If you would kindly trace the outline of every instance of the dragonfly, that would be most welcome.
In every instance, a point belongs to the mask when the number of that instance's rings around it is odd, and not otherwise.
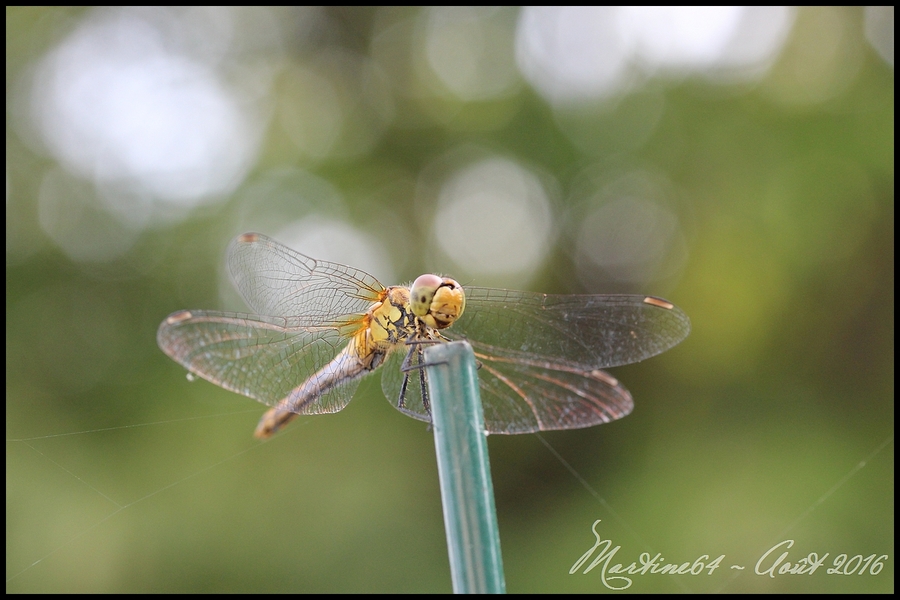
[[[267,439],[298,415],[335,413],[346,407],[363,377],[382,370],[382,389],[394,407],[410,417],[431,423],[424,346],[456,340],[468,340],[477,360],[486,434],[514,434],[582,428],[613,421],[629,414],[634,406],[631,394],[617,379],[601,369],[639,362],[670,349],[689,335],[690,320],[678,307],[664,299],[640,295],[555,295],[481,287],[464,287],[452,278],[423,274],[410,285],[385,286],[363,270],[306,256],[258,233],[243,233],[230,242],[226,262],[233,282],[254,314],[181,309],[161,322],[156,339],[161,349],[190,372],[225,389],[257,400],[271,407],[261,418],[254,436]]]

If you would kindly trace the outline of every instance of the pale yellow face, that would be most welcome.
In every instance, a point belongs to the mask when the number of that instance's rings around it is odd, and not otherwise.
[[[414,281],[410,289],[410,304],[412,312],[429,326],[437,329],[441,329],[451,326],[462,314],[465,307],[465,296],[462,286],[453,279],[440,277],[432,274],[427,274],[419,277]]]

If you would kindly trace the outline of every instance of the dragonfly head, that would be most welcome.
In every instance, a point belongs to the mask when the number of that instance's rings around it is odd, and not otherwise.
[[[451,326],[462,314],[465,307],[465,295],[462,287],[459,283],[452,279],[431,274],[419,276],[413,283],[410,290],[410,305],[413,313],[431,327],[441,329]]]

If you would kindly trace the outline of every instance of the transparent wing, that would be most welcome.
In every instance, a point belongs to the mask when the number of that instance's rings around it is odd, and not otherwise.
[[[582,370],[566,368],[559,364],[540,364],[522,358],[510,360],[484,353],[481,345],[476,342],[473,346],[479,365],[479,379],[486,431],[493,434],[521,434],[547,430],[583,428],[621,418],[630,413],[634,403],[629,393],[615,378],[600,370]],[[408,416],[427,422],[431,421],[430,411],[426,408],[427,388],[427,371],[417,367],[422,361],[420,344],[410,357],[409,365],[415,368],[405,372],[400,370],[406,354],[400,349],[391,354],[382,371],[382,388],[389,401],[399,410]]]
[[[234,239],[228,249],[227,263],[232,280],[249,306],[258,314],[281,317],[298,318],[301,322],[325,324],[345,319],[350,315],[364,313],[372,303],[382,298],[385,288],[372,276],[360,270],[344,265],[315,259],[290,249],[261,234],[245,233]]]
[[[623,295],[557,296],[484,288],[466,288],[466,310],[458,322],[443,332],[449,339],[465,339],[470,342],[481,365],[479,376],[487,430],[491,433],[524,433],[545,430],[582,428],[619,419],[632,411],[633,403],[630,394],[617,380],[599,369],[637,362],[668,350],[687,336],[691,326],[687,316],[671,303],[652,297]]]
[[[475,354],[480,364],[479,377],[486,431],[495,434],[516,434],[550,430],[584,428],[622,418],[633,410],[633,401],[629,392],[613,377],[601,370],[563,369],[560,365],[550,363],[540,364],[528,363],[522,360],[506,361],[479,351],[479,344],[474,344]]]
[[[636,295],[551,295],[487,288],[466,288],[466,309],[458,322],[443,333],[451,339],[467,339],[478,344],[485,353],[509,359],[521,358],[527,361],[549,363],[588,371],[638,362],[666,351],[684,339],[690,331],[690,320],[679,308],[662,299]]]
[[[390,354],[381,369],[382,373],[382,391],[393,406],[408,416],[427,422],[431,422],[431,415],[425,404],[427,396],[427,372],[419,366],[422,360],[421,350],[425,349],[421,345],[401,346]],[[411,347],[414,352],[410,355],[409,365],[411,369],[405,372],[401,369]]]
[[[165,353],[193,373],[228,390],[251,397],[272,407],[334,358],[347,340],[340,332],[341,324],[329,327],[287,318],[204,311],[181,311],[172,314],[159,326],[157,338],[158,344]],[[342,410],[351,399],[360,379],[356,378],[336,388],[304,407],[303,414],[333,413]],[[344,327],[352,327],[353,323],[344,323]]]

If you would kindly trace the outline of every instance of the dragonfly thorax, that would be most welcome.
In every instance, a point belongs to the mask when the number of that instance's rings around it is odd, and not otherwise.
[[[373,304],[367,314],[368,326],[359,331],[365,336],[366,345],[377,346],[384,349],[404,343],[408,339],[415,336],[420,328],[417,318],[410,308],[410,297],[408,288],[401,286],[394,286],[386,288],[384,299],[380,302]]]

